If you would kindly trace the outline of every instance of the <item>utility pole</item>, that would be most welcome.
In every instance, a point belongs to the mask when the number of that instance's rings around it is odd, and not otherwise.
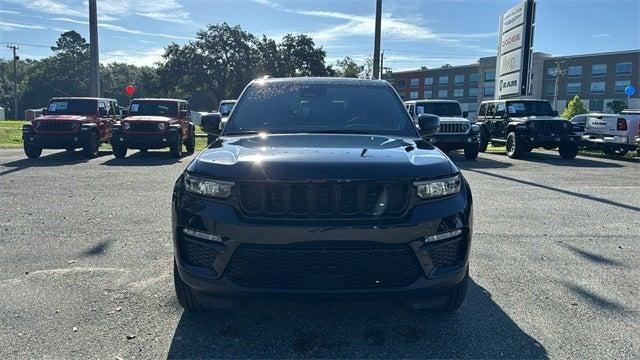
[[[14,119],[19,119],[18,114],[18,92],[17,85],[18,81],[17,74],[17,62],[19,58],[16,54],[16,50],[20,48],[19,47],[18,44],[11,43],[7,43],[7,47],[13,50],[13,56],[14,86]]]
[[[562,75],[563,77],[566,72],[566,70],[564,67],[564,61],[562,60],[557,60],[555,64],[556,66],[555,75],[554,96],[553,105],[554,111],[558,109],[557,105],[559,89],[559,82]]]
[[[382,0],[376,0],[376,7],[375,30],[374,48],[373,67],[374,79],[380,79],[380,49],[381,27],[381,18],[382,4]]]
[[[98,98],[100,95],[99,60],[97,16],[97,7],[96,0],[89,0],[89,14],[90,36],[90,87],[91,95]]]
[[[384,70],[384,51],[382,51],[380,59],[380,74],[379,79],[381,79],[383,78]]]

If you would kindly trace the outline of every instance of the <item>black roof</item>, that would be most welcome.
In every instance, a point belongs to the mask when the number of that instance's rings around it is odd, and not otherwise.
[[[50,101],[53,100],[94,100],[113,101],[118,101],[115,99],[110,98],[94,97],[77,97],[72,96],[68,97],[55,97],[50,99]]]
[[[365,86],[369,87],[384,86],[391,86],[386,80],[377,80],[363,79],[349,78],[327,77],[294,77],[292,78],[266,78],[254,80],[250,83],[254,83],[261,84],[259,83],[274,84],[294,84],[317,85],[331,85],[354,86]]]

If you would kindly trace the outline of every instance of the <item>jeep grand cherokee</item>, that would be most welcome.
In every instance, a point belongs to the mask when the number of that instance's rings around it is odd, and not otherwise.
[[[423,139],[438,131],[438,116],[423,114],[419,115],[420,135],[394,89],[386,81],[306,78],[256,80],[247,86],[220,137],[193,160],[176,182],[172,199],[172,224],[175,255],[174,272],[175,290],[180,304],[187,310],[233,306],[254,298],[372,298],[380,297],[398,300],[413,308],[434,307],[449,311],[460,307],[465,296],[468,282],[468,262],[472,231],[472,201],[470,188],[457,167],[439,150]]]

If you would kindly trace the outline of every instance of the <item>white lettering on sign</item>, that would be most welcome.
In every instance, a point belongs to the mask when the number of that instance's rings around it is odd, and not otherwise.
[[[522,47],[523,43],[524,31],[524,26],[520,26],[513,29],[503,34],[501,40],[501,54],[503,55],[512,50]]]
[[[503,16],[503,32],[508,30],[524,23],[525,2],[523,1],[506,12]]]
[[[520,72],[517,72],[500,77],[498,85],[498,92],[500,96],[516,94],[520,93]]]
[[[520,70],[522,65],[522,49],[518,49],[518,50],[508,53],[502,56],[500,60],[500,75],[509,73]]]

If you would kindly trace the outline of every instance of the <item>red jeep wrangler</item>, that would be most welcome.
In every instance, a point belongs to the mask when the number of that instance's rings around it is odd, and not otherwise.
[[[65,149],[70,152],[82,147],[85,157],[90,158],[98,157],[98,150],[101,143],[110,142],[112,134],[112,127],[120,118],[120,111],[116,100],[103,98],[71,97],[51,98],[42,116],[34,119],[31,124],[23,125],[23,139],[25,155],[30,158],[38,158],[41,154],[43,149]]]
[[[142,151],[149,149],[157,149],[169,147],[171,156],[178,159],[181,155],[183,143],[188,153],[193,153],[195,149],[195,126],[191,119],[188,101],[173,99],[159,99],[141,98],[132,101],[125,118],[118,124],[114,126],[114,135],[111,142],[114,156],[118,158],[124,158],[129,148],[138,149]]]

